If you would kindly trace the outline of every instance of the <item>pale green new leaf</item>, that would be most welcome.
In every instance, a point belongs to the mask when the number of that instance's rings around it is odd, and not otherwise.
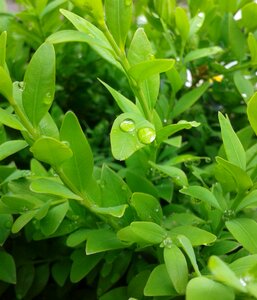
[[[0,66],[0,94],[1,94],[10,102],[12,102],[13,94],[13,89],[12,82],[10,77],[2,66]]]
[[[33,219],[37,213],[37,210],[32,210],[28,211],[18,217],[13,224],[12,229],[12,233],[17,233]]]
[[[30,149],[31,153],[32,152],[36,159],[54,166],[58,166],[71,157],[72,157],[73,154],[69,146],[64,142],[60,142],[60,141],[50,137],[41,137],[36,141]]]
[[[219,299],[226,300],[233,300],[235,299],[235,295],[232,289],[220,283],[214,281],[205,277],[197,277],[199,278],[194,278],[191,280],[189,282],[186,289],[186,300],[215,300]]]
[[[205,20],[205,14],[202,12],[200,12],[191,19],[190,20],[190,26],[189,37],[191,37],[198,32],[201,28]]]
[[[184,94],[176,103],[172,111],[172,117],[174,118],[184,112],[192,106],[195,102],[199,100],[201,96],[205,93],[208,88],[209,88],[210,84],[209,82],[205,82],[200,86],[196,88],[195,88],[187,93]]]
[[[257,228],[257,224],[254,220],[246,218],[240,218],[229,221],[226,222],[226,226],[231,233],[238,242],[242,244],[243,247],[251,253],[253,254],[257,254],[257,243],[256,236]]]
[[[22,124],[16,117],[16,116],[8,112],[8,111],[1,108],[0,109],[0,122],[5,125],[14,129],[21,130],[19,131],[25,130],[24,126]]]
[[[248,102],[247,105],[247,111],[248,119],[256,135],[257,135],[257,91],[251,98]]]
[[[152,76],[153,75],[168,71],[169,70],[174,66],[175,61],[172,59],[153,59],[151,60],[145,61],[137,64],[131,67],[128,71],[129,75],[138,82],[140,82]]]
[[[184,63],[187,63],[194,60],[208,56],[210,56],[219,54],[223,51],[222,48],[215,46],[214,47],[204,48],[199,49],[195,50],[192,51],[187,54],[184,59]]]
[[[6,52],[6,48],[7,32],[5,31],[1,33],[0,38],[0,66],[4,68],[5,68]]]
[[[127,204],[123,204],[125,205],[121,205],[113,207],[104,207],[92,206],[91,211],[92,211],[98,214],[103,215],[107,215],[112,216],[117,218],[121,218],[124,214],[128,206]]]
[[[13,140],[11,141],[7,141],[0,145],[0,160],[2,160],[11,155],[27,147],[28,145],[26,141],[22,140]]]
[[[188,17],[184,8],[180,7],[177,7],[175,11],[175,16],[176,26],[183,41],[185,42],[187,39],[189,34],[190,26]]]
[[[219,120],[221,129],[221,133],[224,146],[226,154],[228,161],[236,165],[242,169],[245,170],[246,166],[246,156],[245,151],[238,137],[234,131],[228,118],[229,117],[225,118],[219,111]]]
[[[188,280],[188,269],[186,260],[184,255],[182,252],[176,245],[173,244],[168,247],[164,247],[164,260],[168,274],[169,274],[170,278],[175,289],[179,294],[184,294],[185,292]]]
[[[257,64],[257,41],[252,32],[250,32],[248,36],[247,43],[248,41],[248,45],[250,52],[251,56],[251,60],[252,64]]]
[[[36,127],[44,116],[48,111],[52,104],[54,98],[55,88],[55,53],[53,45],[49,43],[43,43],[38,49],[33,56],[27,68],[24,78],[24,89],[22,95],[22,101],[25,112],[32,124]]]
[[[239,211],[247,207],[252,205],[256,205],[257,207],[257,190],[253,190],[249,192],[242,200],[238,206],[236,210],[237,211]]]
[[[105,10],[106,22],[108,27],[118,46],[122,49],[124,49],[125,44],[128,32],[129,31],[132,19],[132,15],[133,1],[131,0],[115,0],[117,1],[109,0],[105,0]]]

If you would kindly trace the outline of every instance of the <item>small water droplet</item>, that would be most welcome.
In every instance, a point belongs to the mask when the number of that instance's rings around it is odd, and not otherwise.
[[[163,247],[170,248],[172,246],[173,242],[171,238],[169,237],[168,237],[164,239],[162,243]]]
[[[245,98],[247,97],[247,94],[246,93],[242,93],[242,97]]]
[[[125,132],[133,132],[135,129],[135,122],[131,119],[127,119],[123,120],[120,124],[120,129]]]
[[[49,91],[48,93],[46,93],[44,100],[44,104],[48,105],[52,103],[52,95]]]
[[[163,121],[164,125],[165,124],[167,123],[167,119],[165,118]]]
[[[150,144],[155,140],[156,136],[155,130],[153,128],[147,127],[145,128],[140,128],[137,133],[139,141],[144,144]]]
[[[159,208],[157,208],[156,207],[155,212],[159,212]]]

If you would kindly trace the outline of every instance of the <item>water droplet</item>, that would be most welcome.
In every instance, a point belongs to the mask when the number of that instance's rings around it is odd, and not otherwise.
[[[120,124],[120,129],[125,132],[133,132],[135,129],[135,122],[131,119],[127,119],[123,120]]]
[[[145,144],[149,144],[153,142],[155,140],[156,136],[155,130],[153,128],[147,127],[146,128],[142,128],[138,130],[137,135],[138,135],[138,139],[139,139],[141,143]]]
[[[52,103],[52,95],[49,91],[48,93],[46,93],[44,100],[44,104],[48,105]]]
[[[23,82],[18,82],[18,87],[20,91],[24,91],[25,87],[25,83],[22,81]]]
[[[170,248],[171,247],[173,243],[171,238],[169,237],[168,237],[164,239],[162,243],[163,246],[167,248]]]
[[[226,210],[225,210],[223,214],[223,219],[225,220],[229,220],[235,216],[235,211],[230,209]]]
[[[62,141],[61,143],[68,147],[70,147],[70,143],[67,141]]]
[[[245,98],[247,97],[247,94],[246,93],[242,93],[242,97]]]
[[[155,211],[156,212],[158,213],[159,212],[159,208],[156,208]]]
[[[167,123],[167,119],[165,118],[163,121],[164,125],[165,124]]]

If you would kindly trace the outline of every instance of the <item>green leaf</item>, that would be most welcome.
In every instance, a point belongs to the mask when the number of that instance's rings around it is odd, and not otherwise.
[[[74,232],[69,235],[66,241],[67,246],[71,247],[75,247],[82,243],[88,238],[88,233],[91,231],[88,229],[84,229],[82,228]]]
[[[11,155],[27,147],[28,145],[26,141],[22,140],[13,140],[11,141],[7,141],[0,145],[0,160],[2,160]]]
[[[134,193],[131,198],[131,206],[134,207],[139,218],[143,221],[152,221],[158,224],[160,224],[162,220],[163,215],[162,213],[162,209],[159,202],[156,198],[151,195],[142,193]]]
[[[246,42],[245,36],[242,32],[240,28],[238,27],[237,23],[234,19],[232,15],[230,15],[229,20],[229,24],[228,28],[229,32],[229,44],[231,48],[232,53],[234,54],[236,58],[240,61],[244,58],[245,54]]]
[[[179,168],[167,165],[159,165],[152,162],[149,162],[149,163],[152,167],[156,169],[162,173],[171,177],[176,184],[182,187],[187,186],[188,186],[188,182],[186,174],[180,169]]]
[[[82,0],[84,1],[78,0],[72,0],[72,2],[82,10],[91,15],[95,20],[95,21],[100,23],[104,22],[104,16],[102,0],[90,1],[92,0]]]
[[[221,130],[222,138],[225,149],[226,155],[228,159],[229,162],[234,164],[244,170],[245,170],[246,166],[246,156],[245,151],[238,137],[234,131],[228,118],[229,117],[225,118],[219,111],[219,119]]]
[[[228,265],[224,263],[221,259],[216,256],[211,256],[208,263],[208,266],[213,275],[214,275],[215,279],[242,292],[246,292],[246,288],[245,287],[240,280],[235,274],[229,267]]]
[[[5,125],[14,129],[21,130],[19,131],[25,130],[24,126],[21,123],[16,117],[16,116],[8,112],[8,111],[1,108],[0,109],[0,122]]]
[[[125,44],[128,32],[129,31],[132,19],[132,10],[133,4],[132,0],[116,0],[115,2],[111,0],[105,0],[105,10],[106,22],[108,27],[118,46],[122,49],[124,49]]]
[[[1,94],[10,102],[12,102],[13,96],[13,89],[12,82],[10,77],[2,66],[0,66],[0,94]]]
[[[85,19],[73,13],[63,9],[60,9],[61,13],[75,26],[78,31],[83,33],[86,35],[87,41],[85,40],[98,54],[121,70],[122,70],[121,64],[115,60],[114,56],[113,49],[105,36],[102,31],[101,31],[95,26],[89,22]],[[66,36],[66,41],[71,40],[69,41],[74,41],[74,35],[71,31],[62,34]],[[78,36],[77,34],[78,41],[81,41],[82,35]]]
[[[185,294],[185,292],[188,280],[188,269],[186,260],[182,252],[176,245],[173,244],[168,247],[164,247],[164,259],[167,270],[168,273],[175,289],[179,294]]]
[[[199,123],[194,121],[190,122],[184,120],[180,120],[177,124],[171,124],[164,127],[157,131],[157,142],[160,143],[167,139],[170,136],[181,130],[186,129],[190,129],[193,127],[197,127],[201,124]]]
[[[154,244],[158,244],[162,242],[166,236],[166,231],[162,227],[157,224],[150,222],[146,222],[140,221],[142,222],[132,222],[130,225],[131,228],[134,233],[144,241],[150,243]]]
[[[257,136],[257,91],[251,98],[248,102],[247,105],[247,113],[248,119],[251,125],[251,126]]]
[[[112,95],[120,109],[125,113],[134,113],[139,114],[141,113],[137,106],[131,101],[114,89],[104,82],[99,79],[99,80],[108,90]]]
[[[232,271],[238,276],[240,277],[243,276],[256,264],[257,260],[257,254],[253,255],[248,255],[235,260],[229,266]]]
[[[149,41],[145,32],[143,28],[138,28],[133,37],[129,47],[127,56],[130,64],[132,66],[145,61],[149,61],[154,58],[153,51],[150,41]],[[154,108],[159,92],[160,82],[160,78],[159,74],[155,74],[143,81],[139,84],[141,89],[147,100],[150,108]]]
[[[57,166],[61,165],[64,161],[70,158],[73,154],[69,146],[66,141],[62,142],[53,138],[49,137],[42,137],[37,140],[36,141],[30,149],[31,153],[32,152],[36,159],[49,164],[53,166]]]
[[[187,255],[197,275],[197,276],[201,276],[201,274],[198,267],[194,251],[192,245],[190,241],[187,237],[183,235],[179,235],[178,237],[177,235],[178,242],[179,240],[180,245],[183,249]]]
[[[43,43],[38,49],[33,56],[27,68],[24,79],[24,89],[22,95],[22,101],[25,112],[29,119],[36,128],[40,121],[48,111],[52,104],[54,98],[55,88],[55,54],[53,45],[47,43]]]
[[[93,159],[93,155],[89,144],[86,137],[83,132],[81,128],[78,120],[74,113],[69,112],[65,115],[60,131],[60,137],[69,143],[70,148],[74,155],[64,162],[61,167],[66,176],[79,190],[81,192],[86,194],[89,193],[90,189],[96,187],[90,185],[94,184],[92,182],[93,164],[94,165]]]
[[[251,56],[251,60],[252,64],[257,64],[257,41],[252,32],[250,32],[248,36],[247,43],[248,41],[248,45],[250,52]]]
[[[176,26],[183,41],[185,43],[188,37],[190,28],[189,20],[186,12],[184,8],[180,7],[176,7],[175,14],[175,16]]]
[[[219,283],[205,277],[197,277],[199,278],[194,278],[190,280],[187,286],[186,293],[186,300],[206,300],[204,299],[213,300],[219,299],[226,300],[234,300],[235,296],[233,290]]]
[[[115,288],[101,296],[99,299],[100,300],[114,300],[112,299],[126,300],[128,299],[127,288],[128,287],[117,287],[119,288]],[[133,298],[128,298],[131,299]]]
[[[52,274],[52,276],[55,281],[59,286],[63,287],[70,273],[71,264],[69,260],[60,260],[62,261],[57,261],[57,262],[53,264],[51,272]]]
[[[254,88],[251,82],[247,79],[239,72],[235,72],[233,77],[235,85],[236,85],[237,89],[241,95],[244,99],[246,102],[254,93]]]
[[[6,52],[6,48],[7,32],[5,31],[1,33],[0,38],[0,67],[1,67],[5,68]]]
[[[240,218],[232,220],[226,222],[226,226],[231,233],[238,242],[242,244],[243,247],[251,253],[256,254],[257,254],[257,241],[255,237],[256,236],[257,228],[257,224],[254,220],[245,218]]]
[[[17,283],[15,287],[16,296],[19,300],[20,299],[24,298],[28,291],[32,285],[34,279],[35,273],[35,269],[33,264],[32,263],[28,263],[24,265],[19,267],[17,271]]]
[[[37,210],[30,210],[32,211],[28,211],[18,217],[13,224],[12,229],[12,233],[17,233],[33,219],[37,213]]]
[[[200,58],[202,58],[207,56],[211,56],[222,53],[223,52],[222,48],[215,46],[214,47],[204,48],[199,49],[195,50],[192,51],[187,54],[184,59],[184,63],[188,63],[188,62],[196,60]]]
[[[169,70],[174,66],[175,61],[172,59],[153,59],[151,60],[142,62],[135,65],[131,67],[128,71],[129,75],[138,82],[140,82],[152,76],[153,75],[168,71]]]
[[[167,234],[172,238],[177,238],[178,235],[183,235],[188,238],[193,246],[206,245],[213,243],[217,238],[215,235],[209,232],[193,226],[187,225],[183,225],[185,226],[179,226],[171,229],[171,231]]]
[[[217,163],[225,169],[233,178],[237,186],[239,192],[240,191],[245,191],[252,187],[253,185],[253,183],[251,179],[248,174],[244,170],[232,163],[228,162],[228,161],[223,159],[220,157],[216,157],[216,159]]]
[[[42,233],[46,236],[48,236],[54,233],[58,228],[65,217],[67,212],[69,208],[69,204],[67,200],[66,202],[63,203],[50,208],[46,216],[40,221],[41,229]]]
[[[34,209],[35,208],[41,207],[44,203],[43,201],[30,194],[20,194],[8,195],[9,194],[2,196],[1,201],[10,208],[16,212],[23,212]]]
[[[0,246],[3,246],[9,235],[11,231],[11,229],[13,222],[13,218],[11,214],[0,214]]]
[[[15,262],[12,256],[6,252],[2,250],[0,252],[0,266],[1,264],[0,273],[0,280],[1,280],[8,283],[15,284],[16,282],[16,273]]]
[[[210,84],[209,82],[205,82],[200,86],[196,88],[195,88],[187,93],[184,94],[176,103],[172,111],[172,117],[174,118],[181,114],[191,107],[195,102],[199,100],[201,96],[205,93],[208,88],[209,88]]]
[[[127,247],[127,244],[124,243],[120,241],[117,237],[116,233],[108,229],[98,229],[96,230],[92,230],[92,231],[88,233],[88,236],[86,246],[86,251],[87,255],[89,255],[93,254],[110,250],[121,249]]]
[[[209,204],[209,205],[218,209],[221,210],[221,208],[216,198],[213,193],[206,188],[199,186],[190,186],[180,190],[181,193],[188,195],[192,197],[200,200]]]
[[[257,28],[257,22],[256,18],[257,10],[257,4],[253,2],[252,3],[246,4],[242,9],[242,18],[240,22],[240,23],[250,31],[252,31]]]
[[[257,205],[257,190],[252,190],[254,191],[251,191],[242,199],[240,203],[236,209],[237,212],[249,206],[253,205]]]
[[[80,249],[76,250],[72,253],[71,258],[73,262],[71,268],[70,279],[72,283],[76,283],[80,281],[98,264],[102,258],[102,254],[86,255],[84,251]]]
[[[165,264],[161,264],[154,268],[149,277],[145,287],[144,290],[144,295],[147,296],[175,296],[177,293],[174,288],[172,284],[168,273]]]
[[[135,152],[140,149],[151,143],[155,140],[156,135],[155,131],[154,126],[140,115],[132,113],[124,113],[117,117],[113,124],[111,132],[111,145],[112,153],[115,159],[121,160],[125,160]]]
[[[105,215],[109,215],[117,218],[121,218],[124,214],[128,206],[126,203],[125,205],[121,205],[112,207],[104,207],[92,206],[90,210],[98,214]]]
[[[83,199],[79,196],[70,191],[69,189],[59,182],[55,180],[43,178],[35,180],[31,183],[30,188],[33,192],[40,193],[45,193],[59,196],[63,198],[79,200]]]
[[[205,14],[202,12],[200,12],[192,18],[190,20],[190,26],[189,37],[191,37],[195,35],[201,28],[205,20]]]

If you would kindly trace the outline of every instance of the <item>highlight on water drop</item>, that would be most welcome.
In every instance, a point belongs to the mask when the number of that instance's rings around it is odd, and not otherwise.
[[[120,129],[125,132],[133,132],[135,129],[135,122],[131,119],[127,119],[123,120],[120,124]]]
[[[150,144],[154,141],[156,137],[156,133],[154,129],[149,127],[144,127],[146,128],[140,128],[137,133],[139,141],[144,144]]]

